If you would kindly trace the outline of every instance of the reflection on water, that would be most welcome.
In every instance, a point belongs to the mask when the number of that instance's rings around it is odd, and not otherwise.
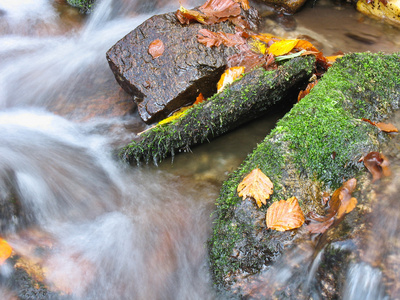
[[[132,168],[115,161],[112,155],[113,149],[125,144],[146,126],[139,119],[129,96],[119,88],[106,62],[105,53],[117,41],[152,14],[175,10],[180,3],[167,1],[99,1],[94,13],[88,17],[81,16],[62,1],[32,0],[0,0],[0,126],[0,221],[1,235],[6,237],[19,256],[18,265],[37,265],[43,268],[25,267],[33,278],[42,280],[55,291],[70,295],[76,299],[211,299],[215,298],[208,270],[205,244],[210,231],[213,203],[221,183],[227,176],[271,129],[282,113],[271,114],[209,144],[193,148],[191,153],[177,156],[172,164],[169,159],[158,167],[150,166]],[[312,249],[275,267],[276,273],[275,283],[287,281],[294,273],[294,264],[310,263],[312,272],[300,273],[306,280],[301,282],[312,285],[314,274],[319,265],[319,259],[311,260]],[[320,26],[318,32],[305,23],[307,10],[299,14],[297,32],[328,42],[330,51],[347,45],[338,44],[342,33],[333,38],[329,37],[342,31],[334,27],[329,33],[321,31],[325,26]],[[16,295],[21,285],[16,272],[7,263],[0,268],[0,297],[9,299]],[[25,298],[46,298],[41,288],[34,290],[24,287],[18,296]],[[397,44],[388,44],[391,35],[377,38],[388,49]],[[355,274],[361,268],[356,264],[348,273],[358,282]],[[371,279],[379,281],[379,274],[371,269]],[[203,1],[185,2],[185,6],[190,7]],[[353,292],[352,285],[345,290],[349,295]],[[340,50],[353,52],[353,47]],[[352,32],[361,28],[353,27]]]

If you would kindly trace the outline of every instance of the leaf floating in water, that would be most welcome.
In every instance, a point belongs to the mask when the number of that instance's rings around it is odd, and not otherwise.
[[[164,52],[164,43],[159,39],[157,39],[150,43],[148,51],[149,53],[153,58],[154,59],[161,56]]]
[[[244,72],[245,67],[239,66],[241,67],[233,67],[226,70],[222,75],[220,79],[217,84],[217,93],[221,92],[227,85],[233,83],[233,81],[240,77]]]
[[[243,197],[243,201],[249,197],[255,199],[258,206],[259,207],[266,204],[266,200],[270,198],[270,196],[273,192],[273,184],[269,178],[258,168],[251,171],[238,185],[237,190],[239,197]]]
[[[0,238],[0,265],[4,263],[11,255],[12,251],[12,247],[8,244],[6,240]]]
[[[301,209],[296,197],[292,197],[287,200],[281,200],[272,204],[267,210],[266,219],[266,223],[268,228],[273,229],[279,231],[285,231],[297,228],[303,225],[305,220],[304,215]]]
[[[372,178],[372,182],[374,182],[380,179],[381,179],[382,175],[385,176],[389,176],[391,175],[390,164],[386,156],[381,153],[377,152],[371,152],[367,154],[367,155],[360,159],[360,161],[363,161],[365,166],[372,175],[373,179]]]

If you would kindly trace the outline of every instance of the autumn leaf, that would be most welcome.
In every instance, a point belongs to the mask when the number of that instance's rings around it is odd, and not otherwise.
[[[296,197],[292,197],[287,200],[280,200],[279,202],[275,202],[268,208],[266,216],[266,221],[267,227],[279,231],[284,231],[294,229],[302,226],[305,220],[304,215],[299,205],[298,201]]]
[[[334,191],[334,192],[327,203],[327,207],[326,212],[324,216],[319,215],[315,212],[311,212],[307,215],[308,221],[306,228],[310,233],[314,233],[322,234],[328,229],[336,222],[340,222],[343,217],[350,212],[356,207],[357,203],[357,199],[352,196],[352,192],[353,193],[356,187],[357,181],[355,178],[351,178],[342,185],[341,187]]]
[[[239,184],[237,190],[239,197],[243,197],[243,201],[249,197],[250,197],[256,200],[258,207],[261,207],[263,203],[265,205],[267,200],[273,192],[273,184],[269,178],[258,168],[254,168]]]
[[[163,125],[171,122],[177,119],[178,119],[187,113],[187,111],[191,106],[187,107],[184,107],[172,114],[171,116],[164,119],[157,123],[159,124],[156,125]]]
[[[209,18],[214,17],[218,20],[225,18],[238,16],[241,13],[240,4],[231,0],[209,0],[198,9],[202,12]]]
[[[243,51],[239,53],[237,53],[227,58],[227,67],[229,68],[238,66],[242,66],[244,67],[246,72],[250,72],[252,69],[263,66],[266,62],[265,57],[250,50],[246,50],[248,51]]]
[[[380,122],[376,123],[368,119],[364,118],[362,118],[362,120],[369,123],[374,126],[375,126],[381,130],[382,131],[388,133],[394,132],[398,132],[398,130],[394,125],[390,123],[386,123]]]
[[[373,179],[372,178],[372,182],[374,182],[380,179],[381,179],[382,175],[385,176],[390,176],[391,174],[390,165],[389,161],[386,156],[381,153],[377,152],[371,152],[366,155],[367,156],[362,157],[359,161],[363,161],[365,166],[372,175]]]
[[[298,41],[297,39],[293,40],[284,40],[278,41],[274,43],[269,47],[268,52],[276,56],[278,56],[283,55],[288,53],[297,45]]]
[[[180,7],[175,14],[181,24],[189,24],[191,20],[194,20],[200,23],[205,24],[206,24],[205,18],[207,17],[203,14],[197,11],[184,8],[185,7],[181,6]]]
[[[11,255],[12,251],[12,247],[8,244],[6,240],[0,238],[0,265],[4,263]]]
[[[267,45],[263,42],[257,39],[255,39],[248,42],[251,47],[251,50],[255,52],[260,53],[264,55],[266,53],[267,49]]]
[[[244,72],[244,69],[246,69],[242,66],[238,66],[240,67],[233,67],[226,70],[222,75],[220,79],[217,84],[217,93],[221,92],[227,85],[233,83],[233,81],[240,77]]]
[[[250,8],[249,1],[247,0],[234,0],[234,1],[239,3],[243,9],[244,10],[249,10]]]
[[[199,30],[197,37],[198,41],[204,45],[208,47],[210,47],[214,46],[218,47],[222,44],[228,47],[231,47],[237,45],[242,45],[246,43],[246,41],[241,35],[241,33],[238,33],[234,34],[221,32],[221,31],[217,32],[213,32],[207,29],[202,28],[204,29]]]
[[[316,80],[314,81],[310,83],[309,83],[304,91],[300,91],[298,97],[298,102],[307,95],[308,95],[312,88],[317,84],[318,80]]]
[[[195,105],[205,101],[206,100],[202,94],[203,93],[199,93],[198,98],[197,96],[196,101],[192,104]]]
[[[153,58],[154,59],[161,56],[163,54],[164,50],[164,46],[163,42],[159,39],[157,39],[150,43],[148,51],[149,53]]]

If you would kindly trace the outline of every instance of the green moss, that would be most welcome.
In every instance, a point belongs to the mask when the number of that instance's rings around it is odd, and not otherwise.
[[[381,121],[400,106],[400,58],[398,54],[389,55],[362,53],[347,55],[332,66],[308,96],[304,98],[278,123],[276,127],[243,163],[229,178],[223,185],[217,203],[217,217],[215,221],[213,235],[209,242],[210,257],[215,283],[226,285],[225,277],[239,269],[258,271],[247,263],[245,257],[241,260],[232,257],[232,250],[241,244],[247,256],[253,256],[257,253],[270,251],[271,245],[267,237],[256,245],[249,242],[248,236],[256,235],[258,230],[250,220],[241,220],[237,215],[241,200],[237,195],[236,188],[245,175],[258,166],[274,183],[274,192],[270,201],[289,198],[299,192],[299,180],[315,181],[316,186],[323,185],[335,189],[346,179],[356,176],[364,166],[358,160],[362,155],[379,149],[379,141],[382,135],[377,128],[361,120],[361,118],[368,118],[374,121]],[[316,199],[299,199],[304,210],[306,204],[315,206]],[[263,257],[260,266],[271,258]],[[237,224],[233,228],[230,224]],[[265,207],[260,211],[266,211]]]
[[[67,0],[68,4],[69,4],[74,7],[80,8],[80,11],[83,13],[89,13],[93,10],[96,0]]]

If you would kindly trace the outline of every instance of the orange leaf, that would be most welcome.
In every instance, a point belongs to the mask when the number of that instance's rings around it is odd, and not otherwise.
[[[284,55],[288,53],[295,47],[298,42],[298,40],[296,39],[294,40],[284,40],[278,41],[274,43],[269,47],[268,52],[276,56]]]
[[[180,7],[176,12],[176,14],[175,14],[181,24],[189,24],[191,20],[194,20],[200,23],[205,24],[206,24],[205,18],[207,17],[203,14],[197,11],[184,8],[185,7],[181,6]]]
[[[237,67],[232,67],[226,70],[222,75],[220,79],[217,84],[217,93],[218,93],[224,89],[226,85],[233,83],[233,81],[241,76],[244,72],[245,67],[241,66]]]
[[[307,95],[308,95],[312,88],[317,84],[318,80],[316,80],[314,81],[310,83],[309,83],[304,91],[300,91],[298,97],[298,102]]]
[[[317,52],[321,52],[316,48],[315,48],[313,44],[310,42],[306,40],[298,40],[297,45],[296,43],[295,48],[297,48],[303,50]]]
[[[203,93],[199,93],[198,97],[197,97],[195,102],[192,104],[194,105],[198,104],[206,100],[202,94]]]
[[[199,9],[201,11],[209,18],[214,17],[218,19],[221,19],[230,17],[234,17],[240,15],[241,11],[240,5],[232,0],[208,0],[207,2],[202,5]]]
[[[361,119],[364,121],[370,123],[370,124],[375,126],[381,130],[381,131],[389,133],[394,132],[398,132],[398,130],[393,124],[389,123],[384,123],[380,122],[376,123],[371,121],[371,120],[364,118]]]
[[[255,199],[259,208],[263,203],[265,206],[267,200],[273,192],[273,184],[269,178],[258,168],[251,171],[242,181],[238,186],[237,190],[239,197],[243,197],[243,201],[244,200],[249,197]]]
[[[164,51],[164,45],[162,41],[158,39],[157,39],[150,43],[148,51],[153,58],[154,59],[162,55]]]
[[[304,215],[299,205],[298,201],[296,197],[292,197],[287,200],[281,200],[272,204],[267,211],[266,217],[266,221],[267,227],[279,231],[284,231],[294,229],[302,226],[305,220]]]
[[[340,58],[344,56],[342,55],[335,55],[333,56],[327,56],[325,57],[327,60],[329,64],[333,64],[336,60],[338,58]]]
[[[202,28],[204,29],[199,30],[197,37],[198,41],[208,47],[216,46],[217,47],[221,45],[222,44],[228,47],[231,47],[237,45],[242,45],[246,43],[246,41],[241,35],[241,33],[238,33],[234,34],[221,32],[221,31],[217,32],[213,32],[207,29]]]
[[[367,154],[367,155],[360,159],[360,161],[363,161],[365,166],[372,175],[373,179],[372,178],[372,182],[374,182],[378,180],[382,177],[382,175],[386,176],[390,176],[391,173],[389,165],[390,165],[388,159],[382,154],[378,152],[371,152]]]
[[[11,255],[12,251],[12,247],[3,239],[0,239],[0,265],[4,263]]]
[[[234,0],[234,1],[239,3],[243,9],[243,10],[247,10],[246,11],[250,9],[249,1],[247,0]]]

